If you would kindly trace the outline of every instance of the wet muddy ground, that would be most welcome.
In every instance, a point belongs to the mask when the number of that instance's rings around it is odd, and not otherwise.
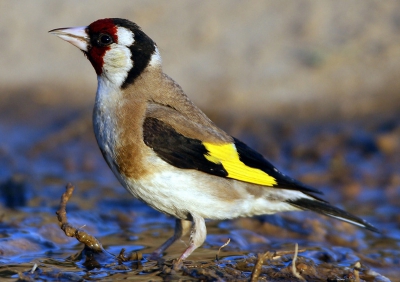
[[[90,108],[56,104],[44,106],[36,104],[27,97],[1,104],[0,111],[0,281],[75,281],[92,280],[113,281],[126,279],[140,281],[225,281],[300,281],[296,274],[310,281],[400,281],[400,116],[395,114],[378,115],[348,120],[292,121],[261,118],[223,117],[211,114],[212,119],[229,132],[261,152],[285,172],[323,191],[325,199],[367,220],[381,230],[383,234],[376,234],[339,221],[307,212],[295,212],[226,221],[207,221],[208,235],[205,244],[191,255],[180,270],[174,270],[173,262],[185,248],[185,242],[178,242],[170,248],[162,259],[155,261],[149,259],[149,254],[173,233],[174,219],[153,210],[134,198],[119,185],[103,160],[92,134]],[[60,199],[68,182],[74,183],[75,189],[67,204],[68,222],[81,231],[95,236],[104,247],[105,252],[95,253],[74,238],[67,237],[60,228],[55,212],[59,209]],[[296,243],[300,249],[297,258],[293,264]],[[122,248],[126,253],[119,257]],[[230,243],[220,249],[229,239]]]

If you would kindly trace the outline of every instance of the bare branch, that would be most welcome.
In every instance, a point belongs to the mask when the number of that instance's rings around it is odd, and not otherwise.
[[[103,248],[100,242],[93,236],[84,231],[78,229],[68,223],[66,210],[66,206],[74,190],[74,186],[69,182],[66,187],[66,191],[61,198],[59,210],[56,212],[60,226],[60,227],[68,237],[75,237],[78,241],[86,245],[87,247],[96,252],[102,252]]]

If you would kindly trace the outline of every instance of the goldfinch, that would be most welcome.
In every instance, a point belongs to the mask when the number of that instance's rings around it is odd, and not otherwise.
[[[174,242],[190,231],[190,243],[177,261],[184,260],[205,241],[206,235],[205,219],[228,219],[287,211],[309,210],[345,221],[376,232],[376,228],[364,220],[333,206],[315,195],[321,192],[283,174],[259,153],[217,127],[202,111],[191,102],[179,85],[162,71],[162,62],[156,43],[143,32],[139,26],[128,20],[117,18],[99,19],[88,26],[55,29],[50,32],[81,49],[93,66],[97,75],[98,85],[93,114],[93,123],[96,139],[105,160],[121,184],[136,197],[155,209],[176,218],[175,234],[153,253],[153,257],[160,256]]]

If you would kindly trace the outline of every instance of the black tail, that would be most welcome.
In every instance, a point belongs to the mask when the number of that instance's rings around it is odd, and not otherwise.
[[[375,227],[364,220],[353,215],[345,211],[333,206],[328,203],[310,199],[305,198],[301,198],[296,200],[287,200],[288,203],[294,206],[303,210],[309,210],[328,216],[342,220],[367,229],[374,232],[381,233]]]

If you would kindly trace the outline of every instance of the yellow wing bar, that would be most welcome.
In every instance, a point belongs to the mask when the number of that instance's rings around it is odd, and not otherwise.
[[[234,144],[231,143],[227,144],[219,145],[203,142],[203,144],[209,153],[204,155],[207,160],[216,164],[221,164],[228,173],[227,177],[238,180],[255,184],[270,186],[276,185],[277,183],[276,179],[263,171],[259,169],[250,167],[246,165],[240,160],[239,155]]]

